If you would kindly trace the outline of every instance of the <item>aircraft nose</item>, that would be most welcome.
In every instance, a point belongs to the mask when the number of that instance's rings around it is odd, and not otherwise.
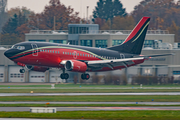
[[[4,52],[4,55],[8,58],[12,57],[13,55],[13,51],[12,50],[8,50]]]
[[[4,52],[4,54],[7,58],[9,55],[9,50],[8,50]]]

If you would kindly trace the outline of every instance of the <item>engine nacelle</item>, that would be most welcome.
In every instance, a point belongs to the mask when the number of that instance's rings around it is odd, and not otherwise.
[[[65,69],[68,71],[80,72],[84,72],[83,73],[87,70],[87,65],[83,62],[75,60],[71,60],[67,61],[65,65]]]
[[[42,72],[46,72],[44,71],[49,70],[49,68],[45,67],[33,66],[26,65],[26,68],[33,71]]]

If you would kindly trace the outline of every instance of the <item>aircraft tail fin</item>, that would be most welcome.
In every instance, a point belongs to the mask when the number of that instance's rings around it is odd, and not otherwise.
[[[142,48],[145,38],[146,34],[150,21],[150,17],[143,17],[133,30],[130,34],[121,45],[119,45],[108,48],[107,49],[113,50],[125,53],[134,54],[135,54],[139,55],[141,52]]]

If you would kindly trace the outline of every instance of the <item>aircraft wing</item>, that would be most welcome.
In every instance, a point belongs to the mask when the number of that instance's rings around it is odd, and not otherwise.
[[[157,54],[149,55],[143,56],[145,55],[141,56],[140,57],[150,58],[153,57],[158,57],[165,56],[174,55],[174,53],[169,53],[165,54]],[[136,57],[137,57],[137,56],[136,55]]]
[[[139,58],[134,58],[120,59],[105,60],[93,61],[86,61],[86,62],[88,66],[89,67],[93,69],[94,67],[94,69],[99,68],[99,69],[103,67],[108,67],[112,69],[113,69],[113,67],[119,66],[123,66],[127,67],[129,65],[134,64],[134,61],[142,60],[146,59],[143,57],[137,57]]]

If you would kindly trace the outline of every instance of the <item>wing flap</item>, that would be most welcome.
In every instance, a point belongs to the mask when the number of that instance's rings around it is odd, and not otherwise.
[[[128,63],[133,63],[134,60],[143,60],[144,58],[145,57],[140,57],[138,58],[134,58],[120,59],[116,59],[112,60],[114,59],[110,60],[105,60],[91,61],[87,61],[87,64],[90,65],[96,65],[109,64],[123,64],[124,62],[130,64]]]
[[[144,60],[144,57],[138,57],[140,58],[135,58],[121,59],[107,60],[92,61],[86,61],[86,62],[88,66],[89,67],[93,69],[95,68],[99,68],[108,67],[112,69],[113,71],[114,68],[112,67],[123,66],[128,67],[128,65],[130,65],[134,64],[134,61],[137,60]]]

